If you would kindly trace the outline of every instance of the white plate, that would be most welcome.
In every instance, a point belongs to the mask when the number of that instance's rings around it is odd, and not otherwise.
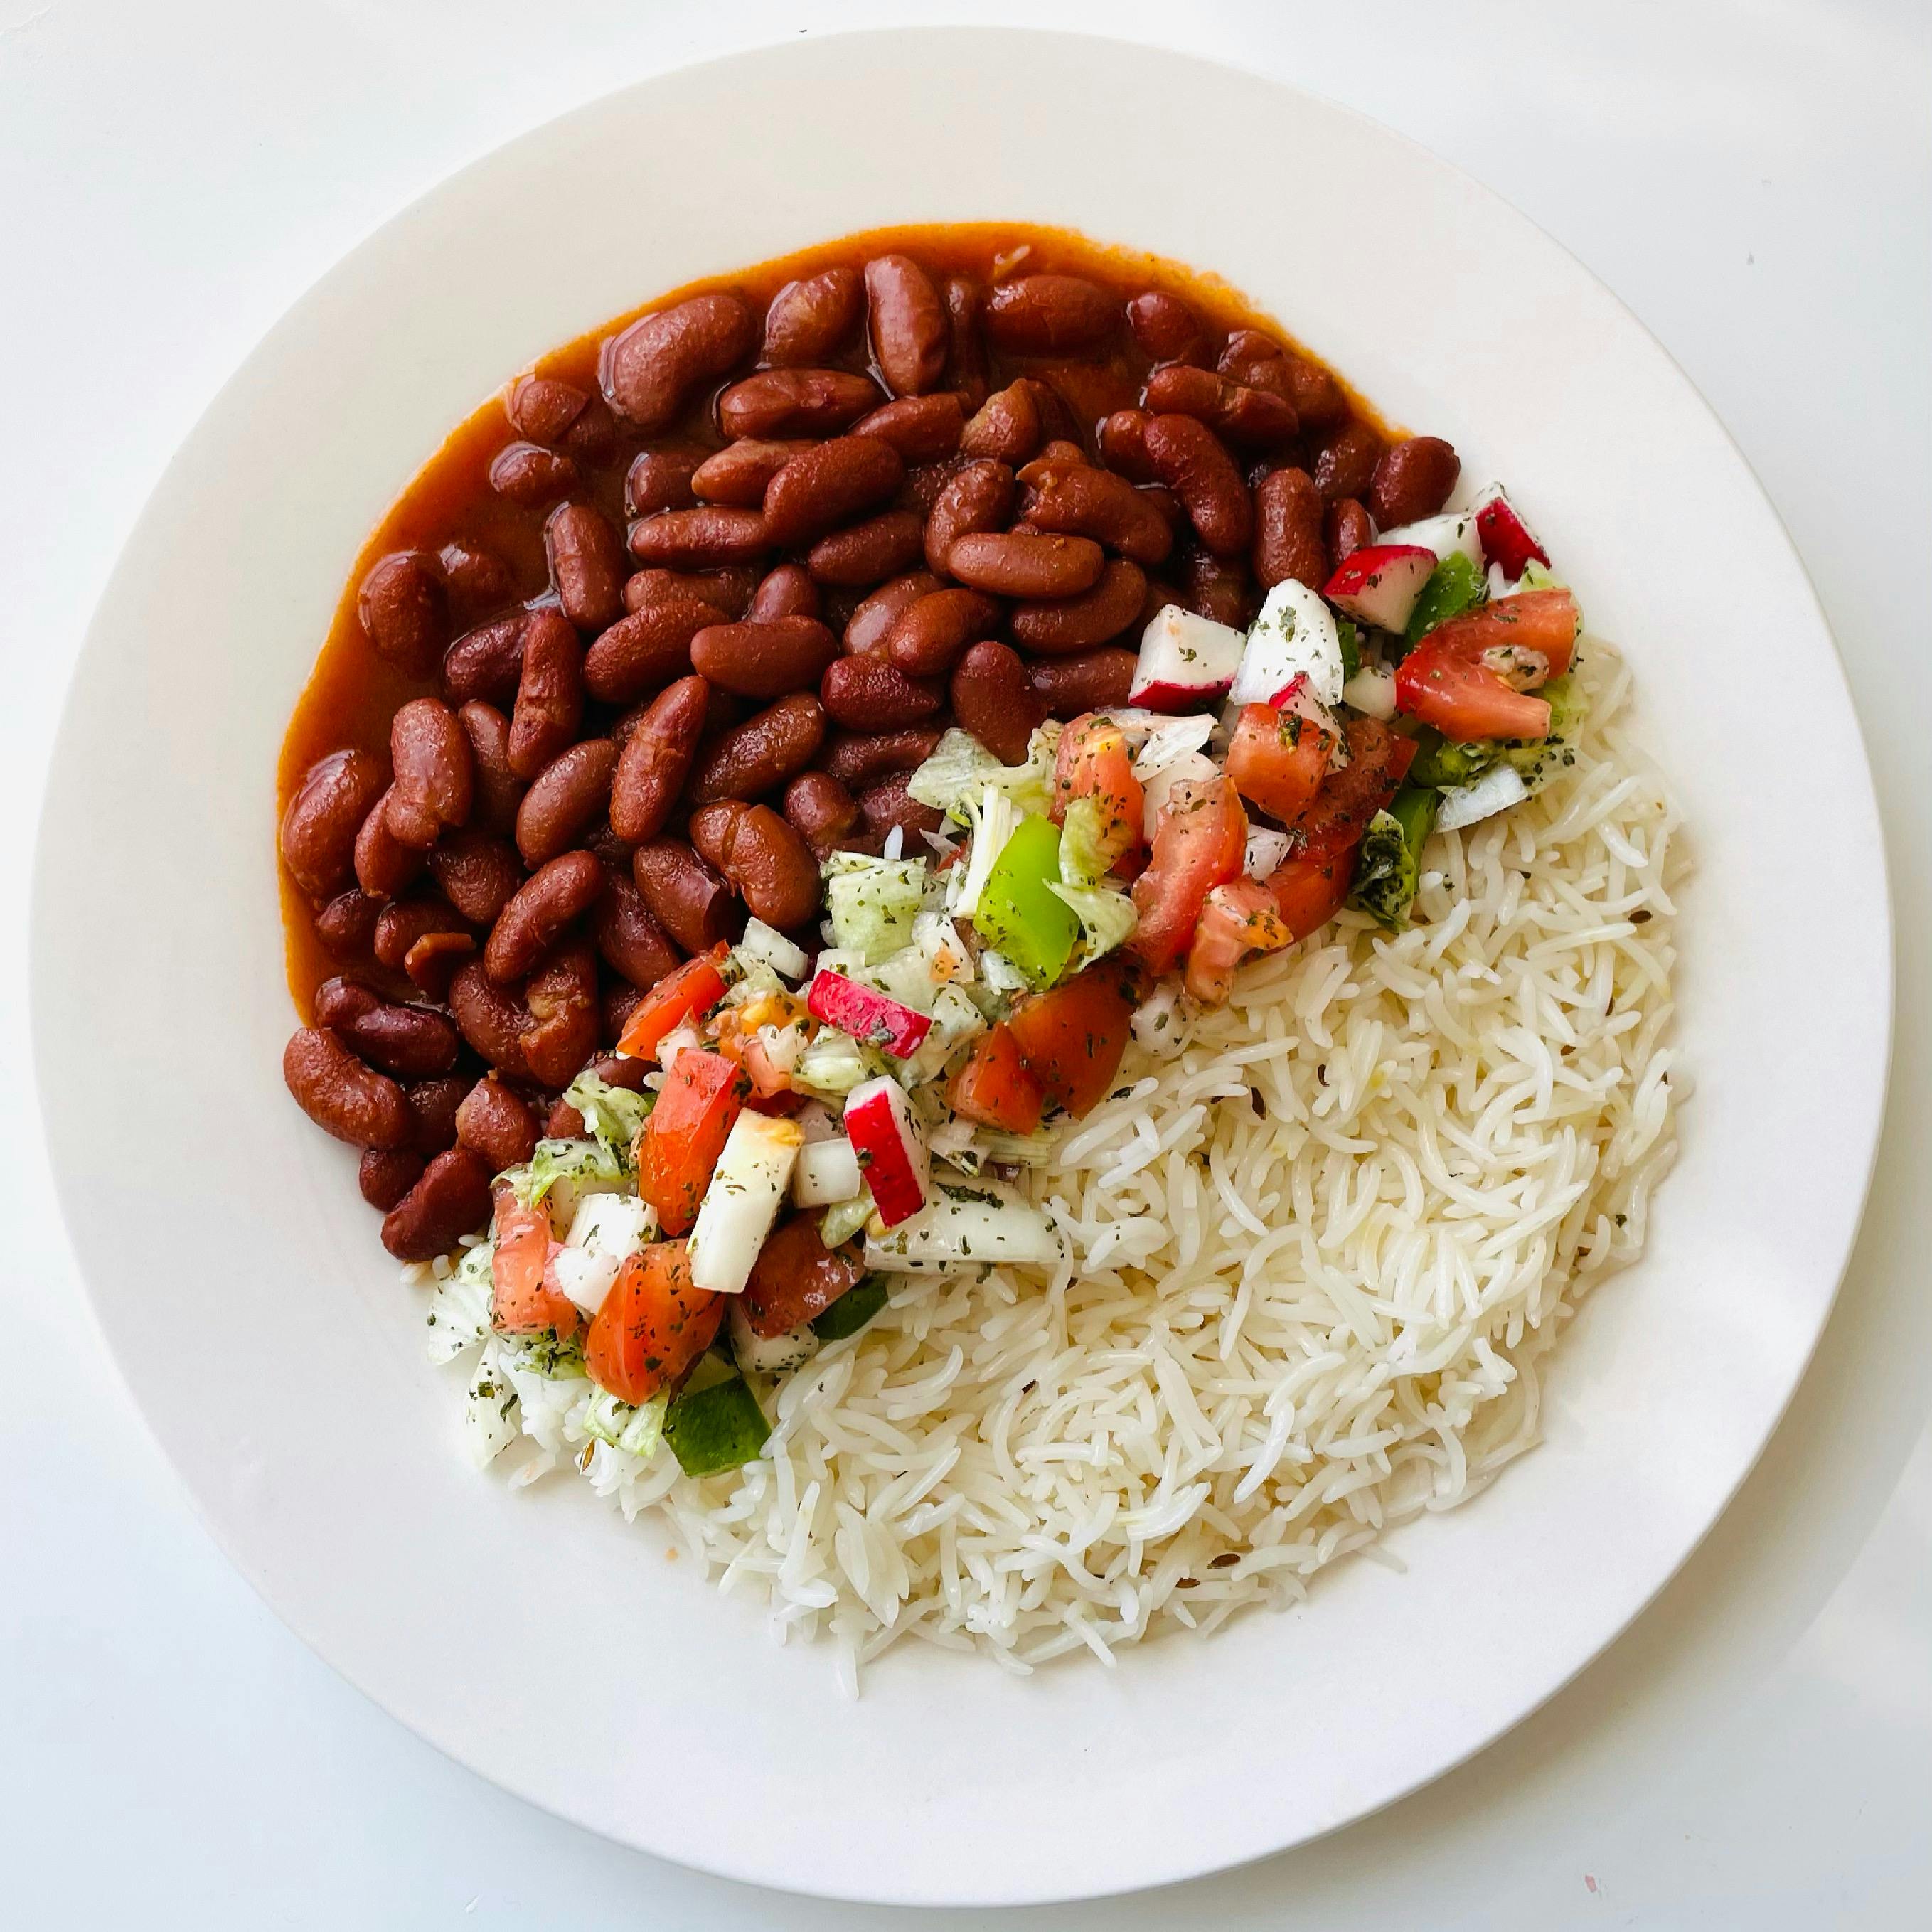
[[[40,1085],[66,1220],[109,1341],[154,1430],[237,1566],[317,1652],[406,1724],[502,1785],[615,1838],[741,1879],[856,1898],[964,1904],[1087,1895],[1182,1878],[1303,1840],[1388,1802],[1475,1750],[1552,1693],[1626,1624],[1694,1546],[1752,1462],[1790,1394],[1825,1318],[1858,1217],[1883,1094],[1889,1018],[1889,931],[1877,819],[1854,719],[1822,614],[1777,519],[1726,435],[1654,341],[1574,260],[1497,200],[1417,148],[1344,111],[1231,70],[1097,40],[960,30],[805,40],[653,80],[568,116],[470,168],[398,217],[304,296],[236,376],[174,461],[115,572],[81,659],[50,782],[37,883],[34,998]],[[1408,1574],[1344,1565],[1297,1612],[1015,1682],[978,1660],[895,1652],[844,1702],[824,1651],[773,1646],[754,1606],[721,1597],[574,1485],[515,1496],[462,1460],[455,1378],[423,1362],[419,1310],[378,1247],[345,1150],[313,1130],[282,1090],[278,1054],[291,1023],[277,911],[272,802],[277,745],[362,539],[445,432],[525,360],[663,288],[842,232],[892,220],[994,218],[1058,221],[1219,271],[1336,362],[1394,416],[1453,438],[1471,474],[1506,476],[1639,677],[1652,736],[1686,805],[1700,868],[1682,922],[1682,1034],[1698,1086],[1646,1262],[1599,1294],[1558,1352],[1546,1444],[1472,1508],[1394,1538]]]

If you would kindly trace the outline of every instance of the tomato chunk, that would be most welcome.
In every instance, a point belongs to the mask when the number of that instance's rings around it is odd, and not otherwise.
[[[766,1339],[778,1336],[814,1318],[857,1283],[864,1272],[861,1264],[848,1255],[828,1250],[820,1239],[816,1212],[794,1216],[772,1232],[763,1246],[744,1290],[745,1313],[754,1334]]]
[[[1210,779],[1176,783],[1156,820],[1149,866],[1133,884],[1132,896],[1141,921],[1126,950],[1156,974],[1171,970],[1188,943],[1209,891],[1241,875],[1247,830],[1246,817],[1233,782],[1224,775]]]
[[[1131,975],[1120,959],[1110,958],[1090,967],[1060,986],[1025,1001],[1006,1024],[1020,1053],[1048,1098],[1077,1118],[1087,1113],[1105,1096],[1116,1076],[1127,1040],[1136,995]]]
[[[683,1378],[714,1339],[724,1311],[724,1297],[698,1290],[692,1281],[686,1241],[654,1243],[627,1258],[592,1323],[585,1349],[586,1366],[596,1384],[626,1402],[640,1404]]]
[[[727,1137],[752,1088],[742,1070],[719,1053],[691,1048],[676,1055],[640,1140],[638,1160],[639,1194],[657,1210],[660,1226],[669,1234],[683,1234],[691,1228]]]
[[[964,1118],[1011,1133],[1028,1134],[1038,1128],[1046,1096],[1042,1083],[1030,1068],[1009,1025],[999,1022],[978,1037],[967,1064],[953,1078],[948,1096],[953,1112]]]
[[[1279,710],[1263,704],[1243,707],[1226,756],[1226,770],[1242,797],[1287,824],[1293,823],[1318,790],[1341,737],[1331,716],[1311,698],[1306,707],[1291,704]]]
[[[1538,686],[1570,668],[1580,616],[1575,598],[1567,590],[1521,592],[1441,625],[1402,662],[1395,675],[1397,708],[1432,725],[1452,742],[1466,742],[1487,738],[1536,739],[1547,736],[1550,716],[1548,701],[1532,694]]]
[[[1090,712],[1072,721],[1061,734],[1056,761],[1052,816],[1055,822],[1064,823],[1067,809],[1077,799],[1094,800],[1100,822],[1099,846],[1111,866],[1140,844],[1143,836],[1144,794],[1141,782],[1134,776],[1126,734],[1109,716]]]
[[[546,1280],[547,1264],[557,1247],[548,1210],[541,1204],[527,1208],[519,1204],[507,1186],[497,1193],[494,1217],[495,1245],[492,1258],[492,1324],[501,1332],[520,1334],[553,1330],[566,1340],[577,1333],[581,1318],[575,1304]]]
[[[1293,935],[1281,917],[1275,899],[1266,885],[1244,878],[1216,888],[1208,894],[1188,955],[1184,983],[1186,992],[1204,1004],[1218,1005],[1225,1001],[1232,989],[1235,969],[1249,952],[1276,950],[1292,943]]]
[[[653,1059],[664,1037],[686,1020],[709,1012],[724,997],[727,987],[720,968],[730,949],[722,941],[710,952],[690,959],[646,992],[632,1010],[617,1044],[620,1053]]]
[[[1305,938],[1330,921],[1342,907],[1352,886],[1356,865],[1356,848],[1352,848],[1324,854],[1312,852],[1294,856],[1270,876],[1267,884],[1291,943]]]
[[[1372,718],[1359,716],[1350,718],[1344,730],[1349,761],[1330,773],[1291,827],[1301,836],[1301,853],[1326,859],[1354,850],[1377,812],[1388,808],[1416,754],[1416,742]]]

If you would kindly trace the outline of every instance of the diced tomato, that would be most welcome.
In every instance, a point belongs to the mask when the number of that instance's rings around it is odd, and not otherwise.
[[[1140,844],[1143,834],[1144,794],[1141,782],[1132,774],[1131,755],[1124,733],[1109,716],[1090,712],[1072,721],[1062,733],[1057,754],[1052,815],[1055,823],[1064,823],[1067,807],[1078,798],[1092,797],[1100,810],[1102,824],[1100,844],[1111,866]]]
[[[507,1186],[496,1196],[494,1221],[495,1246],[492,1258],[492,1324],[501,1332],[519,1334],[553,1330],[564,1339],[575,1335],[581,1321],[578,1310],[566,1295],[545,1279],[548,1260],[560,1245],[554,1238],[549,1214],[543,1206],[522,1207]]]
[[[1110,957],[1088,968],[1066,982],[1022,1003],[1006,1024],[1025,1063],[1049,1099],[1077,1118],[1087,1113],[1105,1096],[1118,1071],[1136,999],[1132,976],[1122,960]]]
[[[1188,954],[1184,984],[1186,991],[1204,1005],[1222,1004],[1232,989],[1235,969],[1249,952],[1276,950],[1292,943],[1293,935],[1280,916],[1274,896],[1265,885],[1244,878],[1214,889],[1208,896]]]
[[[1546,678],[1566,671],[1571,661],[1580,615],[1574,596],[1565,589],[1519,592],[1438,626],[1396,668],[1396,699],[1398,709],[1434,727],[1448,739],[1461,743],[1489,738],[1536,739],[1547,736],[1550,715],[1548,701],[1532,694]]]
[[[745,1313],[754,1334],[768,1339],[782,1335],[815,1318],[858,1282],[864,1272],[862,1264],[847,1254],[827,1250],[820,1237],[817,1213],[797,1215],[776,1229],[765,1240],[744,1290]]]
[[[1359,843],[1375,813],[1388,807],[1416,754],[1416,741],[1364,715],[1351,717],[1344,730],[1349,760],[1330,773],[1314,798],[1290,827],[1301,836],[1300,853],[1325,859],[1351,851]]]
[[[662,1039],[686,1020],[707,1013],[723,998],[727,987],[720,968],[730,949],[722,941],[710,952],[690,959],[643,994],[631,1010],[618,1043],[619,1052],[643,1058],[655,1058]]]
[[[731,1126],[750,1091],[751,1082],[742,1069],[718,1053],[692,1047],[675,1056],[640,1139],[638,1160],[639,1193],[657,1210],[660,1226],[669,1234],[682,1234],[690,1229]]]
[[[968,1119],[1010,1132],[1028,1134],[1039,1127],[1046,1094],[1040,1082],[1028,1066],[1009,1026],[1000,1022],[976,1039],[969,1060],[953,1078],[948,1096],[954,1112]]]
[[[1280,709],[1258,703],[1243,707],[1227,754],[1225,770],[1243,798],[1286,824],[1292,824],[1318,790],[1341,738],[1334,719],[1311,694],[1303,704],[1292,703]]]
[[[1140,922],[1126,950],[1156,974],[1171,970],[1190,939],[1208,891],[1242,874],[1248,821],[1231,778],[1219,775],[1212,779],[1176,783],[1156,820],[1149,866],[1133,884],[1132,896]]]
[[[622,1401],[638,1405],[681,1380],[710,1344],[724,1312],[724,1297],[700,1291],[693,1284],[686,1241],[655,1242],[627,1258],[592,1323],[585,1349],[586,1364],[592,1382]]]

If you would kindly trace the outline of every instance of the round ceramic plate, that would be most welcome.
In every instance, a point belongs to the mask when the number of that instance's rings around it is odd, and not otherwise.
[[[1237,71],[1096,39],[952,30],[805,40],[654,80],[568,115],[474,166],[400,214],[312,290],[251,356],[176,457],[114,573],[79,665],[47,798],[35,908],[34,996],[40,1079],[63,1208],[107,1339],[154,1430],[235,1562],[296,1632],[400,1720],[500,1784],[615,1839],[740,1879],[856,1898],[950,1903],[1042,1900],[1175,1880],[1306,1840],[1389,1801],[1472,1753],[1546,1697],[1625,1626],[1703,1534],[1767,1439],[1824,1322],[1858,1218],[1883,1094],[1890,948],[1879,826],[1854,718],[1822,614],[1777,518],[1720,427],[1654,341],[1574,260],[1505,205],[1418,148],[1349,113]],[[458,1382],[424,1361],[420,1310],[377,1246],[347,1150],[316,1132],[286,1097],[278,1060],[290,1026],[272,836],[276,748],[362,540],[446,432],[529,358],[663,289],[848,231],[896,221],[989,218],[1058,223],[1215,270],[1269,309],[1394,416],[1453,438],[1471,476],[1505,477],[1638,676],[1646,727],[1685,806],[1698,866],[1682,928],[1681,1037],[1697,1084],[1646,1259],[1592,1299],[1558,1354],[1544,1444],[1472,1506],[1394,1538],[1407,1572],[1342,1565],[1300,1609],[1015,1680],[982,1661],[911,1647],[884,1658],[848,1702],[825,1650],[774,1646],[754,1604],[721,1596],[576,1484],[514,1494],[460,1454]],[[1064,108],[1069,99],[1139,103],[1131,139]],[[1772,737],[1802,732],[1802,784]],[[1750,695],[1776,692],[1784,722],[1750,714]]]

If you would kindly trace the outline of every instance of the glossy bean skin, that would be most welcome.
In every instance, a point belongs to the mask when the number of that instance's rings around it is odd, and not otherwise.
[[[598,952],[608,967],[632,986],[646,991],[680,964],[682,956],[668,932],[651,913],[630,873],[612,871],[607,878],[604,891],[592,914],[592,933]]]
[[[1241,385],[1214,372],[1172,364],[1151,373],[1144,386],[1142,404],[1150,414],[1175,413],[1190,415],[1207,424],[1228,442],[1250,448],[1266,448],[1283,442],[1298,434],[1299,420],[1291,402],[1268,391]]]
[[[521,672],[527,614],[520,611],[471,630],[452,644],[442,661],[442,688],[447,702],[458,707],[477,700],[506,706],[513,702]]]
[[[1406,438],[1390,446],[1378,458],[1371,478],[1366,506],[1377,524],[1384,529],[1406,525],[1438,514],[1446,502],[1460,476],[1460,462],[1452,445],[1432,436]]]
[[[440,1000],[446,996],[449,980],[458,967],[476,952],[476,941],[471,934],[441,930],[422,935],[409,949],[404,958],[404,970],[412,985],[430,999]]]
[[[876,257],[866,264],[864,274],[872,356],[887,386],[895,396],[917,395],[938,386],[944,368],[950,338],[946,311],[937,290],[923,268],[908,256],[896,254]]]
[[[413,1148],[380,1149],[370,1147],[363,1150],[358,1165],[358,1188],[369,1204],[386,1213],[404,1198],[422,1174],[426,1164],[424,1156]]]
[[[1358,500],[1346,497],[1328,505],[1324,519],[1324,537],[1332,562],[1337,566],[1355,550],[1375,542],[1375,530],[1368,512]]]
[[[818,696],[800,693],[788,694],[726,732],[711,746],[701,749],[687,787],[687,794],[693,806],[732,798],[749,802],[778,788],[812,763],[824,739],[826,712]]]
[[[731,386],[718,398],[718,428],[728,438],[828,436],[842,431],[879,405],[884,399],[871,378],[838,369],[785,369],[765,370]]]
[[[545,525],[545,541],[550,580],[565,614],[579,631],[598,632],[617,620],[623,610],[622,590],[626,571],[622,547],[616,532],[601,512],[589,504],[571,501],[553,511]]]
[[[326,1022],[362,1060],[398,1078],[424,1079],[446,1074],[454,1064],[459,1043],[456,1029],[447,1018],[424,1008],[393,1004],[371,995],[358,1011],[338,1012]],[[318,1019],[323,1012],[319,994]]]
[[[303,1028],[292,1036],[284,1051],[282,1071],[290,1091],[310,1118],[332,1136],[360,1148],[398,1148],[408,1144],[414,1135],[415,1121],[402,1089],[394,1080],[368,1067],[353,1055],[336,1035],[326,1028]]]
[[[830,741],[822,762],[824,772],[855,792],[894,772],[913,769],[931,756],[942,734],[939,727],[915,726],[879,733],[841,733]]]
[[[900,772],[869,788],[858,802],[860,814],[871,836],[884,843],[887,835],[896,830],[901,834],[902,852],[908,856],[922,856],[927,849],[920,835],[939,830],[944,822],[944,814],[913,798],[908,789],[911,775]]]
[[[766,701],[798,690],[816,688],[826,668],[839,656],[839,643],[830,630],[815,617],[800,616],[710,626],[698,632],[692,642],[691,659],[695,670],[712,685],[740,696]]]
[[[574,740],[583,717],[584,651],[568,620],[556,607],[544,606],[530,612],[525,630],[523,662],[506,750],[512,770],[520,778],[532,779]]]
[[[1150,496],[1110,471],[1084,464],[1052,466],[1040,475],[1024,502],[1024,523],[1029,529],[1088,537],[1143,567],[1155,567],[1166,560],[1173,546],[1173,532]]]
[[[657,603],[694,601],[711,604],[722,620],[729,620],[743,615],[764,572],[761,566],[734,565],[694,572],[681,572],[654,566],[640,568],[626,579],[623,592],[626,611],[634,613]]]
[[[596,1048],[598,1028],[598,989],[595,951],[586,941],[562,945],[530,976],[524,992],[531,1021],[521,1034],[519,1043],[532,1075],[546,1087],[567,1086]]]
[[[311,766],[288,803],[279,832],[283,861],[302,890],[318,898],[337,892],[353,878],[356,837],[368,816],[388,787],[388,775],[380,759],[354,748],[332,753]]]
[[[846,730],[869,734],[890,731],[919,723],[940,710],[943,700],[939,690],[931,684],[909,678],[884,656],[852,655],[838,659],[828,668],[821,681],[819,694],[826,713]]]
[[[1147,290],[1133,297],[1126,306],[1126,320],[1136,343],[1149,358],[1157,363],[1198,364],[1205,357],[1206,338],[1198,318],[1182,299],[1163,290]]]
[[[887,638],[884,655],[892,666],[910,677],[934,677],[950,674],[968,646],[989,633],[999,620],[1001,608],[997,601],[978,591],[956,587],[939,590],[914,601],[894,625]]]
[[[959,448],[966,419],[959,395],[949,390],[925,394],[899,397],[867,414],[854,425],[854,434],[875,438],[891,446],[907,464],[934,462],[951,456]]]
[[[735,896],[728,882],[685,841],[661,836],[638,846],[633,860],[634,881],[651,916],[686,952],[694,956],[734,935],[737,926]]]
[[[858,325],[864,298],[863,280],[858,270],[841,265],[784,284],[772,298],[765,317],[762,360],[772,367],[807,367],[826,362],[844,343]]]
[[[570,925],[594,904],[602,887],[603,873],[596,860],[586,850],[568,852],[547,862],[519,888],[493,926],[484,952],[484,964],[490,979],[500,986],[524,977]]]
[[[1313,480],[1325,500],[1332,502],[1346,497],[1366,501],[1384,446],[1381,437],[1365,423],[1352,421],[1323,442],[1316,454],[1312,472]]]
[[[379,963],[392,970],[404,968],[410,952],[426,936],[446,932],[470,938],[464,919],[450,903],[431,894],[397,900],[382,908],[372,934],[372,949]]]
[[[590,400],[586,392],[561,380],[532,375],[523,377],[513,384],[506,400],[506,412],[519,436],[548,446],[560,444]]]
[[[761,512],[755,509],[702,505],[692,508],[661,512],[633,524],[628,542],[633,556],[640,563],[677,569],[704,570],[714,566],[758,562],[773,548]]]
[[[779,565],[762,578],[745,613],[746,620],[758,622],[793,616],[817,618],[821,614],[822,600],[818,584],[806,567],[794,562]]]
[[[413,552],[393,554],[379,560],[364,577],[358,590],[358,616],[370,644],[379,656],[403,669],[418,674],[434,664],[447,638],[447,612],[444,586],[428,560]]]
[[[488,474],[491,488],[504,498],[524,508],[538,508],[562,498],[581,483],[581,471],[571,455],[524,441],[508,445],[492,461]]]
[[[460,1103],[454,1118],[458,1142],[478,1155],[492,1174],[527,1162],[533,1154],[538,1137],[538,1124],[531,1108],[494,1072],[478,1081]]]
[[[989,396],[964,428],[958,442],[962,452],[970,458],[996,460],[1016,467],[1025,462],[1039,448],[1043,431],[1034,386],[1022,379]]]
[[[678,680],[658,694],[625,738],[613,778],[608,806],[611,828],[620,838],[635,845],[662,830],[684,784],[704,733],[711,691],[705,678],[693,674]]]
[[[760,507],[768,483],[794,456],[817,446],[803,438],[741,438],[710,455],[692,472],[690,481],[692,496],[704,502],[752,508]]]
[[[1181,560],[1184,590],[1180,602],[1198,614],[1235,628],[1245,628],[1253,616],[1259,602],[1253,595],[1246,558],[1218,556],[1202,547],[1190,550]]]
[[[788,787],[783,799],[783,814],[820,862],[836,842],[858,821],[859,806],[848,788],[826,772],[813,771],[802,774]]]
[[[1132,408],[1113,412],[1099,426],[1096,440],[1100,454],[1108,468],[1137,484],[1155,482],[1157,473],[1145,448],[1145,432],[1152,418],[1145,410]]]
[[[1091,652],[1059,658],[1037,661],[1027,666],[1028,679],[1049,716],[1065,722],[1089,711],[1118,707],[1128,703],[1137,660],[1136,652],[1120,647],[1107,646]]]
[[[448,990],[448,1004],[452,1018],[466,1043],[488,1063],[511,1079],[528,1078],[530,1071],[520,1041],[530,1017],[518,994],[492,981],[482,960],[472,960],[460,966],[454,974]]]
[[[420,872],[424,862],[422,850],[402,844],[388,828],[386,806],[392,790],[386,788],[366,817],[358,832],[353,850],[353,868],[361,890],[376,899],[390,899],[405,889]]]
[[[452,908],[464,919],[484,927],[493,924],[522,882],[524,871],[518,850],[502,838],[479,830],[465,830],[442,839],[429,854],[430,870]]]
[[[457,715],[471,746],[473,780],[470,826],[477,831],[494,836],[511,832],[526,785],[508,764],[510,721],[497,706],[478,699],[464,704]]]
[[[584,740],[558,756],[533,780],[520,807],[516,824],[516,844],[526,863],[534,869],[579,844],[584,834],[606,814],[619,754],[614,740],[602,738]]]
[[[808,543],[892,495],[903,478],[905,466],[896,450],[882,440],[856,435],[833,438],[795,455],[772,476],[764,492],[763,512],[769,541],[782,548]]]
[[[316,934],[326,950],[339,958],[356,956],[369,950],[382,904],[353,887],[336,895],[316,912],[314,923]]]
[[[646,436],[670,427],[700,386],[722,378],[752,352],[757,331],[750,310],[740,298],[728,293],[710,293],[694,297],[640,319],[604,344],[601,358],[600,379],[610,404]]]
[[[472,616],[496,608],[509,600],[513,592],[513,580],[508,566],[496,554],[472,543],[459,540],[445,544],[439,553],[437,562],[453,614],[460,614],[466,622]]]
[[[385,1217],[382,1230],[382,1244],[395,1258],[406,1262],[429,1262],[452,1250],[464,1234],[476,1232],[488,1224],[492,1210],[490,1170],[475,1153],[460,1145],[436,1156],[403,1199]]]
[[[456,1143],[456,1111],[472,1082],[466,1076],[451,1076],[411,1084],[405,1090],[416,1127],[412,1147],[426,1160]]]
[[[1217,555],[1232,556],[1246,551],[1252,536],[1252,510],[1248,488],[1226,450],[1212,430],[1192,416],[1170,414],[1152,416],[1145,429],[1143,443],[1158,479],[1175,491],[1203,544]]]
[[[1275,470],[1264,478],[1255,492],[1256,532],[1252,562],[1255,578],[1264,590],[1292,578],[1318,591],[1330,573],[1323,535],[1324,505],[1320,492],[1305,470],[1291,467]]]
[[[692,815],[691,837],[698,852],[736,888],[752,914],[781,931],[802,926],[814,915],[820,904],[819,865],[801,836],[786,820],[766,806],[732,800],[706,806]]]
[[[892,631],[902,613],[919,598],[944,587],[941,579],[929,572],[914,570],[884,583],[856,606],[845,628],[843,641],[848,653],[884,655]]]
[[[1048,656],[1066,656],[1088,650],[1120,634],[1141,617],[1147,590],[1146,575],[1136,564],[1122,557],[1108,560],[1098,581],[1086,592],[1065,599],[1019,604],[1012,610],[1008,625],[1013,638],[1033,652]]]
[[[1083,277],[1039,273],[995,285],[988,299],[985,326],[994,345],[1011,353],[1042,355],[1088,350],[1107,339],[1121,318],[1121,305],[1108,291]]]
[[[918,515],[903,510],[890,510],[824,536],[812,546],[806,566],[814,581],[832,586],[858,588],[878,584],[914,566],[922,556],[923,526]]]
[[[454,712],[438,698],[423,698],[411,700],[398,709],[391,724],[391,762],[394,776],[384,806],[385,822],[392,836],[404,845],[424,850],[434,844],[443,830],[463,826],[469,818],[473,794],[474,766],[470,740]]]
[[[1321,433],[1336,428],[1346,420],[1349,410],[1346,394],[1329,372],[1259,331],[1245,328],[1234,331],[1225,346],[1216,365],[1219,374],[1246,386],[1267,390],[1291,403],[1304,429]]]
[[[948,346],[946,370],[946,387],[959,395],[966,410],[976,411],[986,399],[990,388],[981,326],[985,307],[984,290],[970,277],[956,274],[946,279],[941,293],[948,322]]]
[[[1030,680],[1028,668],[1014,650],[991,638],[973,645],[952,673],[950,688],[952,704],[961,724],[1007,765],[1023,762],[1030,735],[1046,716],[1046,704]]]
[[[1004,530],[1010,515],[1017,488],[1010,466],[988,459],[969,462],[955,474],[940,492],[927,518],[924,538],[927,567],[938,576],[949,575],[948,559],[953,544],[964,536]]]
[[[632,516],[646,516],[662,510],[692,508],[698,500],[692,484],[694,473],[707,457],[703,451],[688,448],[646,449],[634,459],[626,476],[625,504]]]
[[[1106,560],[1100,544],[1085,537],[1024,531],[972,532],[957,538],[946,553],[950,573],[963,583],[991,594],[1022,599],[1071,597],[1090,588],[1099,580]]]
[[[584,658],[584,682],[591,696],[607,704],[627,704],[655,688],[690,674],[692,641],[702,630],[725,620],[724,613],[712,604],[681,598],[647,604],[618,621],[594,642]]]

